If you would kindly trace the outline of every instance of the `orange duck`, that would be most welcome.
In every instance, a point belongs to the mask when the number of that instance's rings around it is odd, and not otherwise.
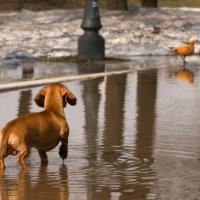
[[[183,60],[184,64],[186,63],[185,58],[187,56],[189,56],[193,54],[194,52],[194,45],[197,40],[195,37],[193,37],[189,39],[186,45],[182,45],[177,47],[172,47],[170,48],[172,53],[179,55]]]

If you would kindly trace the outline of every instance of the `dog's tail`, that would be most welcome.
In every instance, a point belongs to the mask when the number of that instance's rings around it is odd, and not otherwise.
[[[8,144],[8,138],[9,140],[8,134],[5,133],[7,132],[1,131],[0,132],[0,159],[1,159],[7,154]]]

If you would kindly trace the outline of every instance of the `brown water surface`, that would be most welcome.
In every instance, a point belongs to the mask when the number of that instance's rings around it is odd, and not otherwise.
[[[66,114],[71,130],[69,141],[69,155],[64,165],[58,155],[58,147],[48,153],[49,159],[49,165],[45,167],[40,166],[40,160],[34,148],[27,162],[30,168],[26,171],[19,167],[14,156],[6,158],[6,168],[0,180],[0,199],[41,200],[45,199],[58,200],[134,200],[181,200],[185,199],[189,200],[200,199],[200,71],[198,66],[194,66],[185,71],[180,68],[164,68],[130,73],[80,81],[66,82],[68,86],[78,98],[78,103],[76,107],[67,106]],[[33,98],[39,88],[4,92],[0,93],[0,107],[1,113],[0,128],[9,120],[28,112],[42,110],[33,103]]]

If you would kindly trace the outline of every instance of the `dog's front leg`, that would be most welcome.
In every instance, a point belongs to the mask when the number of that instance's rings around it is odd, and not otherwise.
[[[44,165],[46,165],[48,162],[48,158],[46,152],[47,151],[39,150],[38,151],[41,161],[41,164]]]
[[[62,144],[61,145],[59,149],[59,154],[60,156],[63,160],[63,162],[65,158],[66,159],[68,155],[68,142],[69,130],[68,126],[66,127],[62,127],[61,130],[60,137],[61,137],[60,139]]]

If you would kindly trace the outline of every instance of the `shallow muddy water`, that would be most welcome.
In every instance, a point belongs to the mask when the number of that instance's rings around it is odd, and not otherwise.
[[[74,107],[68,106],[65,110],[71,130],[69,140],[69,155],[64,165],[58,155],[58,148],[48,152],[49,162],[48,167],[42,167],[37,152],[33,149],[31,155],[26,159],[30,169],[26,171],[19,167],[14,157],[9,157],[5,160],[7,168],[1,176],[0,192],[1,200],[8,199],[33,199],[41,200],[45,199],[93,200],[99,199],[108,200],[152,200],[156,199],[163,200],[185,199],[189,200],[200,199],[200,73],[199,66],[193,66],[183,70],[179,67],[148,70],[87,80],[67,82],[65,83],[77,97],[79,103]],[[1,113],[0,128],[9,120],[28,112],[42,110],[33,103],[33,97],[41,87],[37,87],[29,89],[5,92],[0,92],[0,107]]]

